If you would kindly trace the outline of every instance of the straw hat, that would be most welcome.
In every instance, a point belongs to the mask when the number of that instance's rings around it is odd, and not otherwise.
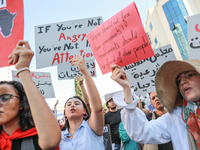
[[[196,70],[200,75],[200,60],[194,59],[190,59],[192,60],[181,61],[177,60],[169,61],[165,62],[159,69],[156,74],[155,79],[155,85],[158,98],[163,105],[165,106],[169,113],[171,113],[176,106],[182,106],[183,104],[183,98],[179,91],[176,80],[180,73],[187,71],[194,70]]]

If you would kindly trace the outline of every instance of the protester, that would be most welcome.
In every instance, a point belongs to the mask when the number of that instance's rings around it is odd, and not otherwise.
[[[48,106],[42,94],[41,94],[31,78],[29,68],[30,63],[34,54],[31,50],[28,42],[24,41],[19,41],[13,51],[9,57],[9,64],[14,65],[17,70],[17,75],[20,79],[22,83],[15,81],[1,81],[0,84],[0,150],[16,150],[31,149],[31,147],[36,150],[47,149],[56,149],[60,141],[61,134],[60,129],[54,116],[51,110]]]
[[[139,108],[146,114],[150,113],[149,109],[145,109],[145,103],[140,99],[138,103],[137,104],[138,109]]]
[[[168,112],[164,109],[164,107],[160,102],[157,96],[157,95],[156,91],[154,91],[149,94],[150,95],[150,99],[153,106],[155,107],[156,111],[153,112],[146,115],[147,118],[150,122],[150,120],[154,120],[163,115]],[[173,150],[173,147],[171,141],[170,142],[163,144],[158,144],[160,145],[154,144],[155,145],[149,144],[145,144],[144,146],[144,150]]]
[[[102,109],[104,115],[110,110],[103,107],[102,108]]]
[[[121,150],[123,148],[125,150],[139,150],[139,146],[138,143],[132,140],[131,140],[123,126],[123,125],[122,121],[119,125],[119,136],[123,144],[122,146],[121,144]]]
[[[71,65],[77,65],[80,71],[83,75],[85,79],[86,87],[88,92],[90,103],[92,108],[91,115],[88,112],[88,110],[85,104],[81,98],[77,96],[72,97],[67,100],[64,107],[64,114],[66,122],[65,122],[62,133],[62,138],[60,144],[60,149],[63,150],[83,150],[87,149],[104,150],[103,137],[104,120],[101,100],[98,92],[93,80],[92,79],[87,68],[84,60],[82,56],[78,55],[75,56],[75,57],[71,59]]]
[[[83,84],[84,78],[82,76],[78,75],[74,78],[78,81],[78,82],[81,89],[82,95],[83,95],[83,99],[87,107],[89,114],[91,114],[91,110],[89,100],[89,98],[85,88],[84,83]]]
[[[54,105],[54,110],[52,111],[54,114],[57,119],[57,108],[56,107],[59,102],[58,98],[56,102]]]
[[[132,100],[130,85],[127,77],[125,72],[121,68],[120,66],[115,65],[111,66],[112,74],[111,78],[121,85],[124,91],[125,97],[125,101],[121,101],[116,100],[117,104],[125,107],[121,113],[122,120],[124,127],[129,135],[129,137],[135,141],[144,143],[153,144],[160,144],[169,142],[171,139],[173,146],[173,148],[179,150],[194,150],[200,148],[200,140],[199,117],[200,83],[200,60],[191,60],[183,61],[173,60],[165,63],[160,67],[156,75],[155,80],[156,91],[159,99],[168,111],[170,113],[167,113],[155,120],[149,121],[146,118],[143,112],[136,107],[138,99]]]
[[[121,109],[117,109],[117,105],[114,102],[112,98],[112,97],[108,99],[107,100],[106,105],[109,109],[109,110],[104,116],[105,120],[105,124],[109,124],[110,125],[110,129],[111,133],[112,144],[114,144],[115,150],[120,150],[121,139],[119,137],[119,132],[118,127],[119,129],[119,123],[121,122],[121,118],[120,113]]]
[[[62,119],[58,119],[58,123],[59,123],[61,130],[64,124],[63,120]]]

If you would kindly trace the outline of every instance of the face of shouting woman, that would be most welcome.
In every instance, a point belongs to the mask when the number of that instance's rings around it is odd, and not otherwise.
[[[179,75],[177,79],[177,83],[179,87],[179,90],[184,98],[188,101],[190,102],[194,102],[200,100],[200,74],[193,70],[191,71],[184,72]]]
[[[71,99],[67,101],[65,108],[65,118],[66,116],[69,120],[75,118],[83,118],[83,116],[86,111],[86,110],[83,105],[81,101],[79,99],[75,98],[71,98]]]

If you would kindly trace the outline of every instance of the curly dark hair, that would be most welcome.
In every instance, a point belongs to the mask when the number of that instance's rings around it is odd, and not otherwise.
[[[32,116],[30,109],[29,103],[28,102],[27,97],[25,93],[24,89],[21,83],[17,81],[0,81],[0,85],[5,84],[7,84],[13,86],[15,91],[19,96],[20,101],[22,109],[19,112],[19,124],[21,128],[22,131],[25,131],[33,127],[35,127],[35,126]],[[0,126],[0,131],[2,130],[2,126]]]
[[[62,131],[69,127],[69,123],[67,119],[66,121],[67,118],[65,116],[65,107],[68,101],[73,98],[77,98],[78,99],[82,102],[83,106],[86,110],[86,113],[89,115],[85,118],[82,118],[86,121],[89,119],[90,115],[86,105],[82,99],[78,96],[72,96],[74,97],[70,97],[66,102],[64,106],[64,116],[65,120],[66,120],[64,125],[62,129]]]

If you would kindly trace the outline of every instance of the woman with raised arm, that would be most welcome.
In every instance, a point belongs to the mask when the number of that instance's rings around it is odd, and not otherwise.
[[[89,115],[87,108],[84,102],[80,97],[76,96],[69,98],[66,102],[64,108],[64,114],[66,122],[65,122],[62,133],[62,138],[60,144],[60,149],[63,150],[90,150],[88,149],[95,150],[104,150],[103,137],[104,118],[102,109],[102,105],[100,97],[96,87],[88,71],[84,60],[82,56],[78,55],[71,59],[71,65],[77,65],[80,71],[83,75],[88,93],[89,98],[92,109],[91,115]]]
[[[48,106],[43,96],[39,91],[35,85],[30,75],[29,68],[30,63],[34,54],[31,50],[28,42],[24,41],[19,41],[16,47],[13,51],[9,57],[9,63],[16,66],[17,71],[17,75],[20,79],[22,83],[15,81],[1,81],[0,84],[0,150],[27,150],[56,149],[59,145],[61,134],[60,129],[54,116],[51,110]]]
[[[131,91],[128,79],[125,72],[121,67],[117,65],[111,66],[112,74],[111,78],[115,81],[122,86],[124,93],[125,101],[115,98],[114,99],[116,104],[125,108],[121,112],[121,116],[123,124],[130,138],[140,143],[147,144],[161,144],[169,142],[171,139],[173,146],[173,148],[177,150],[196,150],[200,149],[200,84],[200,60],[194,60],[180,61],[176,60],[165,62],[159,69],[156,74],[155,79],[155,84],[157,95],[159,100],[165,107],[169,112],[155,120],[148,121],[146,117],[142,111],[136,107],[138,100],[136,97],[133,101]]]

